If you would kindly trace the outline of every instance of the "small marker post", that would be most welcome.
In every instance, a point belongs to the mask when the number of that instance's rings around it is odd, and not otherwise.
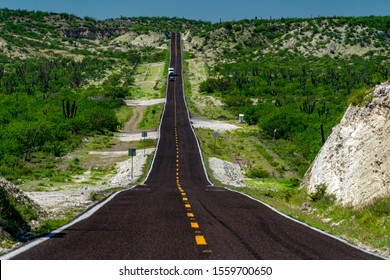
[[[128,155],[132,157],[132,164],[131,173],[131,177],[132,181],[134,179],[133,172],[134,168],[133,167],[133,159],[135,155],[136,157],[136,149],[132,148],[131,147],[128,151]]]
[[[153,116],[153,120],[152,123],[153,121],[153,126],[154,128],[154,124],[156,111],[154,108],[151,112]]]
[[[147,131],[142,131],[142,136],[144,144],[144,156],[146,156],[145,147],[145,139],[147,136]]]

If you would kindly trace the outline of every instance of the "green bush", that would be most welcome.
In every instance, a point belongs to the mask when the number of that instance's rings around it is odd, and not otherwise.
[[[315,185],[315,192],[309,194],[311,200],[315,202],[320,200],[323,199],[326,193],[327,186],[325,184]]]
[[[111,131],[116,131],[119,125],[120,125],[118,120],[114,111],[108,108],[101,106],[97,106],[96,105],[91,107],[85,108],[84,112],[80,112],[80,118],[83,122],[82,121],[82,126],[83,130],[87,132],[91,132],[95,131],[103,134],[106,130]]]
[[[251,168],[250,168],[247,173],[247,176],[250,178],[267,178],[271,177],[270,173],[261,166],[256,166]]]
[[[283,138],[284,139],[291,139],[294,134],[302,132],[306,130],[308,126],[305,122],[304,119],[293,112],[289,111],[281,111],[271,115],[260,124],[260,126],[266,134],[272,137],[275,136],[275,139]]]
[[[366,90],[364,89],[354,91],[349,97],[348,100],[352,105],[359,106],[363,106],[366,102],[370,102],[372,99],[372,95],[368,94]]]

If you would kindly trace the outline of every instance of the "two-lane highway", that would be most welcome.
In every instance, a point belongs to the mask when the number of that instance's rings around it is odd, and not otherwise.
[[[160,137],[152,168],[144,185],[120,193],[110,199],[91,215],[70,226],[37,245],[22,251],[17,251],[7,256],[17,259],[377,259],[377,257],[350,246],[343,242],[319,232],[277,213],[261,203],[238,193],[211,185],[206,175],[196,137],[191,126],[183,91],[181,40],[180,33],[172,33],[170,66],[175,68],[176,73],[175,80],[168,82],[166,104],[160,128]]]

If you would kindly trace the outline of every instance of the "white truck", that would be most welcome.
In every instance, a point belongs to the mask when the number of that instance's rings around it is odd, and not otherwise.
[[[168,67],[168,77],[170,81],[174,81],[174,77],[175,73],[174,68],[170,67],[169,69]]]

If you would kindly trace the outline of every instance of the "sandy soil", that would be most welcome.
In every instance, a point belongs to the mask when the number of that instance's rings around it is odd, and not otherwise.
[[[193,115],[191,115],[191,122],[194,128],[201,128],[212,129],[212,130],[221,132],[235,130],[240,128],[239,126],[220,121],[216,121],[207,119],[199,116]]]
[[[163,98],[161,99],[142,100],[125,100],[126,105],[131,106],[135,106],[133,107],[140,106],[150,106],[165,103],[165,98]]]
[[[123,142],[136,141],[138,141],[143,140],[141,132],[137,132],[135,133],[120,133],[116,134],[116,138]],[[159,135],[159,132],[148,132],[147,135],[147,139],[158,139]]]
[[[95,203],[91,198],[92,193],[98,193],[111,188],[124,188],[131,187],[139,179],[142,174],[142,170],[146,162],[147,156],[153,153],[155,149],[145,149],[145,156],[143,151],[139,151],[136,156],[116,164],[116,172],[114,174],[109,174],[97,182],[93,181],[93,183],[90,183],[91,171],[86,171],[83,175],[75,177],[74,182],[80,185],[75,189],[74,184],[68,186],[64,185],[62,190],[47,192],[26,192],[26,194],[43,208],[49,215],[54,217],[63,213],[70,209],[84,209]],[[127,155],[127,151],[108,152],[102,151],[92,151],[91,154],[100,155],[102,160],[107,156],[120,156]]]
[[[133,131],[139,131],[138,128],[139,125],[142,120],[142,117],[145,112],[146,108],[146,106],[136,106],[134,110],[131,119],[126,123],[122,132],[129,133]]]

